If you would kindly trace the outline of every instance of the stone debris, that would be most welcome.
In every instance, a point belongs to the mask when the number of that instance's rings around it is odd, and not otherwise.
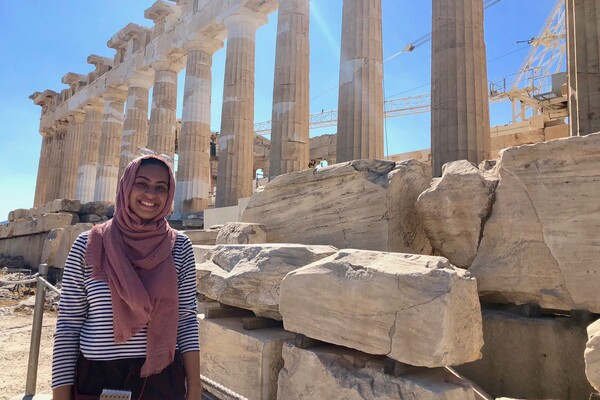
[[[445,257],[454,265],[463,268],[468,268],[475,257],[478,249],[483,224],[491,211],[495,191],[498,181],[497,177],[492,174],[483,172],[466,160],[447,163],[443,166],[441,178],[434,178],[430,188],[421,193],[417,201],[417,211],[422,220],[425,232],[436,252]]]
[[[355,248],[384,251],[399,251],[430,254],[431,249],[416,215],[415,205],[418,195],[428,187],[431,179],[431,169],[427,165],[413,160],[400,163],[378,160],[356,160],[326,167],[291,173],[277,177],[266,185],[263,191],[254,194],[242,214],[242,222],[259,222],[265,225],[270,243],[328,244],[340,248]]]
[[[58,228],[51,231],[46,238],[43,248],[41,262],[48,264],[49,267],[63,268],[66,262],[66,259],[73,243],[80,234],[91,229],[94,225],[90,223],[82,223],[62,228]]]
[[[355,350],[332,346],[325,346],[306,349],[299,348],[290,343],[284,343],[282,351],[284,366],[279,375],[278,390],[278,399],[283,400],[318,399],[334,399],[357,400],[367,399],[390,400],[394,399],[417,400],[459,400],[493,400],[489,396],[475,389],[471,382],[458,376],[445,368],[414,368],[396,377],[384,373],[384,358],[360,353]]]
[[[600,190],[596,190],[600,179],[600,133],[586,136],[554,140],[549,142],[510,148],[502,152],[496,168],[500,181],[495,193],[496,198],[491,215],[485,225],[481,242],[476,256],[469,270],[477,279],[479,291],[488,301],[520,304],[537,303],[543,308],[565,310],[579,309],[600,313],[600,262],[600,237],[598,233],[600,225]]]
[[[189,238],[193,245],[203,245],[214,246],[216,243],[216,239],[219,233],[219,229],[209,228],[211,229],[199,230],[185,230],[180,232],[184,234]]]
[[[466,271],[455,268],[445,259],[440,257],[378,252],[348,249],[287,274],[281,285],[279,310],[283,318],[285,329],[325,342],[356,349],[370,354],[383,355],[410,365],[432,367],[458,365],[480,359],[483,342],[481,314],[476,282]]]
[[[48,232],[54,229],[68,226],[73,223],[73,215],[69,213],[48,213],[27,219],[20,219],[10,222],[5,225],[0,225],[0,239],[12,237],[31,235],[44,232]]]
[[[598,320],[587,327],[588,340],[584,354],[585,360],[585,370],[588,380],[597,391],[600,391],[600,320]]]
[[[206,256],[207,261],[196,265],[197,275],[197,287],[199,292],[214,300],[233,306],[251,310],[258,316],[281,320],[281,315],[279,311],[280,293],[280,284],[287,273],[336,253],[337,249],[330,246],[309,246],[293,244],[265,244],[261,245],[216,245]]]
[[[265,226],[261,224],[236,222],[235,222],[225,224],[220,230],[216,239],[216,244],[252,244],[267,243],[267,234]]]

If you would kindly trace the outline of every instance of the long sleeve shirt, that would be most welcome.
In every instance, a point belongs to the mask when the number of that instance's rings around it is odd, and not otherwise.
[[[113,315],[110,290],[107,283],[91,278],[92,268],[85,265],[85,255],[88,239],[88,232],[84,232],[76,239],[67,258],[63,274],[61,295],[54,347],[52,369],[52,388],[74,384],[76,364],[80,350],[86,358],[93,360],[109,360],[146,357],[146,346],[147,328],[143,329],[125,343],[115,343],[113,328]],[[195,262],[191,243],[185,235],[178,233],[172,253],[178,278],[179,319],[177,331],[177,348],[182,353],[199,350],[198,323],[197,319]]]

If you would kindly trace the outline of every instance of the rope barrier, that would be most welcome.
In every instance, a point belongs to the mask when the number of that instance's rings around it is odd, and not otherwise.
[[[234,392],[230,389],[218,383],[203,375],[201,375],[201,381],[221,392],[237,400],[248,400],[248,399]]]

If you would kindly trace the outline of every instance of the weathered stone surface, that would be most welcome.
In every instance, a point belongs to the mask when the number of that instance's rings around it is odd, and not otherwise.
[[[588,340],[584,354],[586,369],[586,375],[589,381],[596,390],[600,392],[600,320],[598,320],[587,327]]]
[[[194,244],[195,245],[192,245],[193,250],[196,264],[200,263],[204,263],[206,261],[206,257],[207,253],[215,246],[202,245],[198,245]]]
[[[47,213],[70,212],[79,212],[81,208],[81,203],[79,200],[63,199],[55,199],[38,209],[39,214]]]
[[[484,345],[482,350],[483,358],[475,362],[455,367],[457,371],[467,378],[477,383],[488,393],[496,398],[503,397],[518,399],[548,399],[575,400],[588,399],[593,389],[587,381],[585,374],[585,365],[583,355],[585,349],[587,337],[584,324],[576,323],[571,317],[526,317],[504,311],[483,309],[483,319]]]
[[[15,257],[22,256],[27,265],[35,269],[40,263],[43,245],[48,232],[43,232],[35,234],[23,236],[13,236],[6,238],[0,238],[0,254]]]
[[[249,399],[256,399],[273,400],[277,398],[277,376],[284,362],[280,355],[283,342],[292,339],[294,335],[279,328],[270,328],[248,331],[243,330],[242,323],[242,318],[230,318],[206,319],[200,314],[200,367],[203,375]],[[226,394],[215,392],[219,399],[231,399]],[[207,385],[205,389],[215,390]]]
[[[321,399],[340,399],[349,400],[378,399],[382,400],[389,399],[422,400],[455,399],[468,400],[483,399],[492,400],[489,396],[477,391],[469,381],[461,378],[444,368],[427,369],[419,368],[397,377],[384,374],[383,357],[372,356],[349,349],[333,346],[326,346],[309,349],[300,349],[289,343],[284,343],[282,351],[284,366],[279,374],[278,391],[278,400]]]
[[[220,230],[216,239],[216,244],[252,244],[267,243],[267,234],[265,226],[261,224],[236,222],[226,223]]]
[[[98,223],[103,221],[103,217],[95,214],[85,214],[80,216],[80,222],[83,223]]]
[[[53,229],[47,236],[43,248],[41,262],[47,264],[52,267],[63,268],[70,249],[76,238],[82,233],[91,229],[94,224],[88,223],[80,223],[69,227]]]
[[[258,316],[282,320],[279,310],[280,284],[287,273],[336,253],[337,249],[330,246],[308,246],[293,244],[266,244],[262,245],[217,245],[208,253],[206,262],[196,266],[197,272],[198,291],[210,298],[226,304],[251,310]]]
[[[0,238],[6,238],[18,236],[22,236],[35,234],[43,232],[48,232],[56,228],[66,227],[71,225],[73,221],[73,215],[66,213],[49,213],[36,217],[38,218],[19,219],[8,223],[8,224],[0,226]]]
[[[38,209],[36,208],[33,208],[29,209],[17,209],[10,212],[8,218],[9,221],[14,221],[26,219],[30,219],[37,215],[38,213]]]
[[[425,164],[410,160],[398,163],[379,160],[357,160],[321,168],[291,173],[279,176],[266,185],[263,191],[254,194],[242,215],[242,221],[265,224],[269,242],[315,244],[328,244],[340,248],[356,248],[386,251],[401,251],[413,253],[430,253],[431,249],[420,224],[416,218],[415,203],[419,194],[430,186],[431,168]]]
[[[600,312],[600,237],[598,233],[600,225],[600,133],[586,136],[555,140],[549,142],[510,148],[502,152],[496,168],[500,181],[496,190],[496,198],[491,216],[485,225],[483,236],[477,255],[469,271],[477,278],[480,294],[492,301],[507,301],[513,303],[536,303],[545,308],[566,310],[575,309],[585,309],[596,313]]]
[[[322,341],[356,349],[371,354],[386,355],[401,362],[417,366],[435,367],[457,365],[478,359],[483,343],[480,307],[475,280],[465,271],[453,267],[446,259],[439,257],[354,250],[342,250],[335,255],[289,273],[282,282],[280,291],[280,307],[285,329],[305,335]]]
[[[93,214],[97,215],[104,216],[108,215],[111,210],[111,204],[103,202],[87,202],[89,203],[82,204],[79,213],[80,215]],[[114,210],[114,206],[112,209]]]
[[[208,245],[212,246],[216,244],[216,239],[219,233],[219,229],[211,229],[213,228],[205,230],[186,230],[181,232],[185,234],[189,238],[193,245]]]
[[[471,264],[476,255],[481,235],[482,224],[491,211],[494,191],[498,182],[497,177],[492,174],[483,172],[468,161],[462,160],[449,163],[444,165],[441,178],[434,178],[430,188],[421,193],[417,201],[417,211],[423,223],[425,232],[433,248],[441,255],[448,258],[451,263],[462,268],[468,268]]]

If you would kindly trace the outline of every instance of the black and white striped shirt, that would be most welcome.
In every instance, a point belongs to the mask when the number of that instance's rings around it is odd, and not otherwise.
[[[58,320],[56,328],[52,368],[52,388],[74,384],[76,363],[80,350],[86,358],[94,360],[111,360],[129,358],[144,358],[146,354],[146,338],[147,328],[145,328],[125,343],[114,343],[113,318],[110,290],[107,283],[91,278],[92,268],[84,265],[85,255],[89,232],[85,232],[76,239],[67,258],[64,270]],[[177,334],[177,347],[181,353],[199,350],[198,324],[197,320],[195,262],[191,243],[185,235],[178,233],[172,253],[178,277],[179,299],[179,318]]]

